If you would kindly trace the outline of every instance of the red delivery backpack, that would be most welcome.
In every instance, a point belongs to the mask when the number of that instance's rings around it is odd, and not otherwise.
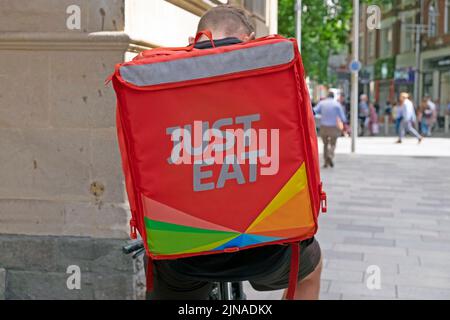
[[[234,252],[261,246],[278,244],[292,246],[291,273],[287,298],[293,298],[297,281],[299,261],[299,242],[312,237],[317,231],[317,219],[319,211],[326,212],[326,197],[320,180],[317,142],[314,120],[300,55],[295,40],[273,35],[242,43],[219,47],[215,47],[209,31],[199,32],[193,45],[181,48],[160,48],[141,52],[134,60],[117,65],[112,79],[117,98],[117,123],[118,137],[132,217],[130,222],[132,238],[136,238],[138,231],[143,240],[149,261],[147,269],[147,290],[152,290],[153,280],[152,260],[165,259]],[[197,50],[194,45],[203,33],[211,40],[213,48]]]

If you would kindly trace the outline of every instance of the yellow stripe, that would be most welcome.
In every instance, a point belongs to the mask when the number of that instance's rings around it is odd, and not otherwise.
[[[305,164],[304,162],[296,172],[283,187],[275,197],[269,204],[253,222],[249,227],[246,232],[257,224],[262,220],[274,212],[287,202],[307,186],[307,178]]]
[[[209,251],[241,235],[242,234],[238,234],[236,235],[235,235],[226,239],[223,239],[219,241],[191,249],[182,251],[183,252],[173,253],[175,254],[192,253],[204,251]]]

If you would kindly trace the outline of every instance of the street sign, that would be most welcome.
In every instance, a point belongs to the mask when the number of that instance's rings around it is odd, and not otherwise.
[[[351,72],[358,72],[360,71],[362,66],[360,61],[358,60],[354,60],[350,63],[349,68]]]
[[[349,70],[352,72],[359,72],[361,68],[361,62],[358,60],[353,60],[349,65]]]

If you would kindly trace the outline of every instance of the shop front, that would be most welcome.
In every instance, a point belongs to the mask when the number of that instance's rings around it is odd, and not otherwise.
[[[391,102],[391,103],[395,101],[395,89],[394,85],[395,81],[395,57],[389,58],[376,60],[374,71],[374,76],[376,81],[375,88],[375,99],[379,104],[382,110],[384,110],[387,102]]]
[[[448,55],[423,59],[423,73],[422,90],[423,96],[429,95],[436,104],[438,108],[438,114],[441,118],[444,116],[450,103],[450,52]]]

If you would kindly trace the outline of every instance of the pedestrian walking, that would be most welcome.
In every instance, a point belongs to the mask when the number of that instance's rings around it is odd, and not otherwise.
[[[369,115],[369,113],[368,96],[366,94],[362,94],[360,97],[360,102],[358,106],[358,115],[360,123],[360,135],[364,137],[365,132],[366,122]]]
[[[401,113],[402,119],[400,124],[399,137],[397,143],[402,143],[402,140],[405,135],[406,131],[413,135],[417,138],[419,143],[424,139],[417,131],[413,126],[416,120],[416,115],[414,106],[412,102],[409,98],[409,93],[401,92],[399,99],[399,103],[402,107]]]
[[[338,128],[341,129],[342,135],[346,137],[350,136],[351,132],[351,129],[348,123],[343,122],[339,119],[338,118],[337,125],[338,123]],[[349,119],[349,115],[348,115],[347,111],[349,108],[346,98],[344,94],[341,94],[338,99],[338,101],[341,105],[341,107],[347,119]]]
[[[400,133],[400,126],[403,118],[402,115],[403,106],[397,102],[395,102],[393,106],[393,119],[395,119],[395,130],[397,137]]]
[[[434,127],[437,121],[437,109],[436,105],[432,100],[430,96],[425,96],[426,104],[425,114],[426,122],[428,129],[427,136],[431,136],[434,129]]]
[[[379,133],[378,114],[378,113],[375,106],[371,103],[369,106],[369,132],[371,136],[374,136],[378,134]]]
[[[342,107],[340,103],[334,100],[334,93],[330,91],[327,98],[323,100],[314,108],[314,112],[321,115],[320,124],[320,135],[323,141],[324,147],[324,159],[325,161],[324,168],[330,167],[334,167],[334,156],[337,140],[341,133],[341,124],[345,124],[347,120]]]
[[[434,107],[430,104],[428,102],[428,98],[424,97],[420,106],[418,114],[418,122],[420,126],[420,130],[422,135],[429,136],[431,136],[431,132],[433,124],[433,120],[435,113],[435,105]]]

